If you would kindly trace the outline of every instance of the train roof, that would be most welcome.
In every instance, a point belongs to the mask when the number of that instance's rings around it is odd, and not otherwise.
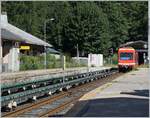
[[[130,47],[123,47],[118,49],[120,50],[118,51],[123,50],[136,50],[134,48]]]

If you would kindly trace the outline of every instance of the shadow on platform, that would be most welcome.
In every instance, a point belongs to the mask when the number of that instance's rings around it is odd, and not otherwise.
[[[134,95],[146,97],[149,97],[149,90],[134,90],[134,92],[121,92],[121,94],[125,94]]]
[[[96,99],[90,100],[80,101],[65,115],[63,116],[76,117],[148,117],[149,115],[149,97],[148,99],[149,94],[149,90],[135,90],[135,92],[129,93],[125,92],[120,94],[124,94],[137,95],[137,98],[129,97],[130,96],[124,97],[116,97],[108,98]],[[148,98],[138,98],[138,96],[143,96]],[[83,105],[85,102],[85,106]]]

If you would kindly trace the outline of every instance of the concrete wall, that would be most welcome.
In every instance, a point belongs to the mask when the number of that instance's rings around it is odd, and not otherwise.
[[[14,46],[14,42],[9,41],[5,41],[4,43],[3,41],[3,51],[2,66],[2,71],[5,72],[12,72],[19,71],[19,67],[20,63],[19,59],[19,55],[20,51],[19,53],[19,48],[17,48]]]
[[[10,52],[4,56],[3,59],[3,72],[12,72],[19,71],[20,64],[19,55],[19,48],[12,48],[8,51]]]
[[[19,48],[11,48],[9,53],[8,60],[8,71],[12,72],[19,71],[20,64],[19,53]]]
[[[87,65],[88,67],[88,58],[86,57],[72,57],[72,58],[75,62],[79,62],[81,64]]]
[[[89,54],[88,57],[88,65],[89,67],[93,66],[96,67],[103,66],[103,55],[101,54]]]

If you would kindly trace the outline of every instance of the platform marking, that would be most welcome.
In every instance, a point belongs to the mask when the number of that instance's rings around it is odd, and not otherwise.
[[[79,101],[82,100],[92,99],[94,97],[99,93],[103,91],[105,89],[111,86],[113,83],[109,82],[110,83],[107,83],[102,86],[97,88],[86,94],[81,98],[80,97]]]

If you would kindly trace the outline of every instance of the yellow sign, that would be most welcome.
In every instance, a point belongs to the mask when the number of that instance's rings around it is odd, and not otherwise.
[[[20,50],[30,50],[30,46],[20,46]]]

